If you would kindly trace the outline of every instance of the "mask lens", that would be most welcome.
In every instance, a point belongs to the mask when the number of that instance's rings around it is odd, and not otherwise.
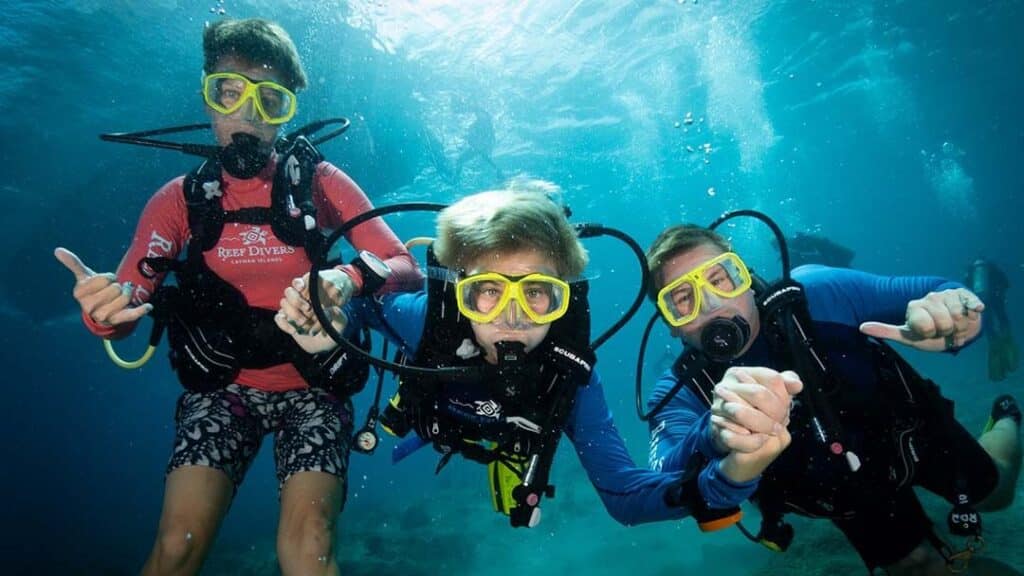
[[[505,295],[506,290],[510,287],[507,280],[499,280],[491,279],[489,280],[472,281],[466,283],[464,301],[468,309],[481,315],[488,315],[498,307]]]
[[[259,107],[265,120],[270,123],[279,123],[287,121],[294,115],[295,103],[293,94],[282,86],[268,82],[264,82],[257,85],[257,94],[259,98]]]
[[[206,77],[204,84],[204,98],[207,104],[220,113],[229,114],[240,108],[247,90],[249,83],[245,78],[237,75],[215,74]]]
[[[743,292],[751,286],[751,279],[747,268],[737,255],[729,253],[710,262],[702,275],[703,283],[712,293],[725,297],[733,297]]]
[[[695,283],[690,277],[683,277],[662,290],[659,296],[659,307],[667,321],[674,326],[679,326],[692,320],[697,314],[697,295]]]
[[[564,308],[567,308],[566,291],[563,283],[557,283],[552,279],[547,279],[535,277],[531,280],[529,276],[520,283],[522,297],[526,304],[526,312],[535,322],[542,323],[550,322],[564,314]]]

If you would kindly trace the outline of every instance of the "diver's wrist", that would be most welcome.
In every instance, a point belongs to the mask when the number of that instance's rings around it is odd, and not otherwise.
[[[391,268],[382,260],[372,253],[366,250],[362,250],[358,254],[349,264],[357,271],[362,280],[361,285],[356,287],[357,289],[355,295],[359,296],[373,294],[377,292],[386,282],[392,273]]]

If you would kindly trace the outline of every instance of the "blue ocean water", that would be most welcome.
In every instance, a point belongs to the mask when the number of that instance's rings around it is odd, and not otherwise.
[[[10,105],[0,117],[5,272],[0,280],[0,350],[7,388],[0,412],[0,488],[7,496],[1,566],[4,573],[130,574],[142,565],[155,532],[179,386],[162,357],[134,373],[115,368],[80,323],[70,293],[72,278],[50,255],[57,244],[73,249],[98,270],[116,268],[144,203],[160,185],[196,163],[181,154],[102,143],[97,134],[203,121],[199,85],[203,24],[225,17],[266,17],[282,23],[298,44],[311,85],[300,97],[296,126],[325,116],[348,115],[354,127],[322,151],[354,177],[378,206],[404,200],[448,201],[513,176],[540,178],[560,185],[577,221],[596,221],[628,231],[645,247],[664,226],[683,221],[708,222],[727,209],[754,208],[768,212],[788,233],[817,232],[855,250],[854,267],[885,274],[939,274],[958,279],[976,256],[991,257],[1007,271],[1011,285],[1009,310],[1016,333],[1021,334],[1022,245],[1024,116],[1019,100],[1024,5],[1019,1],[745,2],[701,1],[287,2],[82,1],[6,2],[0,28],[0,93]],[[397,466],[390,465],[388,440],[372,459],[353,454],[348,505],[340,520],[339,557],[345,574],[671,574],[709,570],[721,575],[861,573],[856,559],[827,524],[797,521],[798,539],[787,555],[773,555],[731,531],[704,536],[688,521],[623,529],[608,518],[570,448],[563,446],[553,475],[558,490],[537,530],[513,530],[490,509],[485,474],[479,467],[456,461],[435,477],[436,456],[425,450]],[[232,506],[205,571],[211,574],[275,574],[276,486],[270,452],[265,447]],[[995,394],[1020,391],[1021,375],[997,384],[987,381],[984,341],[956,356],[907,355],[939,382],[969,429],[980,430]],[[641,326],[639,317],[603,349],[599,363],[611,408],[637,462],[646,463],[646,428],[634,416],[632,376]],[[590,241],[595,326],[608,326],[627,308],[638,273],[628,251],[608,239]],[[988,555],[1015,567],[1024,563],[1015,532],[1024,510],[1020,499],[1009,511],[986,516]],[[778,267],[768,232],[742,221],[728,231],[758,269],[770,277]],[[676,349],[660,331],[649,351],[648,380],[669,363]],[[431,232],[430,217],[405,215],[389,221],[402,238]],[[494,166],[466,151],[489,146]],[[493,142],[473,124],[478,119],[492,123]],[[365,392],[355,401],[361,416],[371,399]],[[142,337],[122,345],[142,348]]]

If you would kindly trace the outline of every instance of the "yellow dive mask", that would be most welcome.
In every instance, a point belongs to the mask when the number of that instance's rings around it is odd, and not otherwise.
[[[221,114],[231,114],[243,107],[246,102],[251,101],[257,113],[266,123],[274,125],[285,123],[295,115],[296,107],[296,97],[294,93],[282,85],[272,81],[254,81],[240,74],[231,72],[222,72],[206,75],[203,80],[203,94],[206,104]]]
[[[507,276],[493,271],[472,275],[458,281],[456,285],[456,296],[459,312],[472,321],[480,323],[490,323],[503,313],[514,300],[518,304],[520,310],[535,324],[548,324],[564,316],[569,306],[570,286],[565,281],[545,274],[535,273],[522,276]]]
[[[728,252],[711,259],[672,281],[659,291],[657,298],[657,305],[666,321],[672,326],[677,327],[685,325],[698,317],[701,310],[704,288],[712,294],[725,298],[732,298],[740,295],[751,287],[752,279],[747,267],[737,254]]]

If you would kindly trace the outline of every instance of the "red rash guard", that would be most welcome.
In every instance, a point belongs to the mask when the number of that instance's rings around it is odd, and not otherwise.
[[[312,264],[301,248],[285,244],[275,236],[269,223],[261,226],[226,222],[217,245],[203,254],[205,261],[211,270],[243,293],[250,306],[278,310],[285,290],[294,279],[308,273]],[[131,282],[134,286],[132,300],[135,305],[145,303],[164,277],[148,279],[138,271],[138,262],[145,257],[178,257],[190,236],[183,187],[184,177],[178,177],[165,185],[151,198],[144,209],[130,247],[119,265],[116,276],[119,283]],[[414,260],[402,243],[379,217],[354,227],[345,237],[357,250],[368,250],[386,262],[393,271],[381,292],[422,289],[422,276]],[[323,161],[318,167],[313,181],[312,196],[316,208],[319,228],[336,229],[347,220],[373,208],[370,201],[354,181],[332,164]],[[226,211],[269,206],[276,163],[275,157],[256,178],[241,180],[222,172],[222,206]],[[240,384],[267,391],[280,391],[306,387],[305,382],[294,367],[289,363],[262,369],[242,369],[236,381]],[[109,339],[127,336],[134,328],[134,324],[115,327],[100,326],[83,313],[86,328],[98,336]],[[340,268],[350,275],[358,289],[363,285],[359,270],[347,265]]]

